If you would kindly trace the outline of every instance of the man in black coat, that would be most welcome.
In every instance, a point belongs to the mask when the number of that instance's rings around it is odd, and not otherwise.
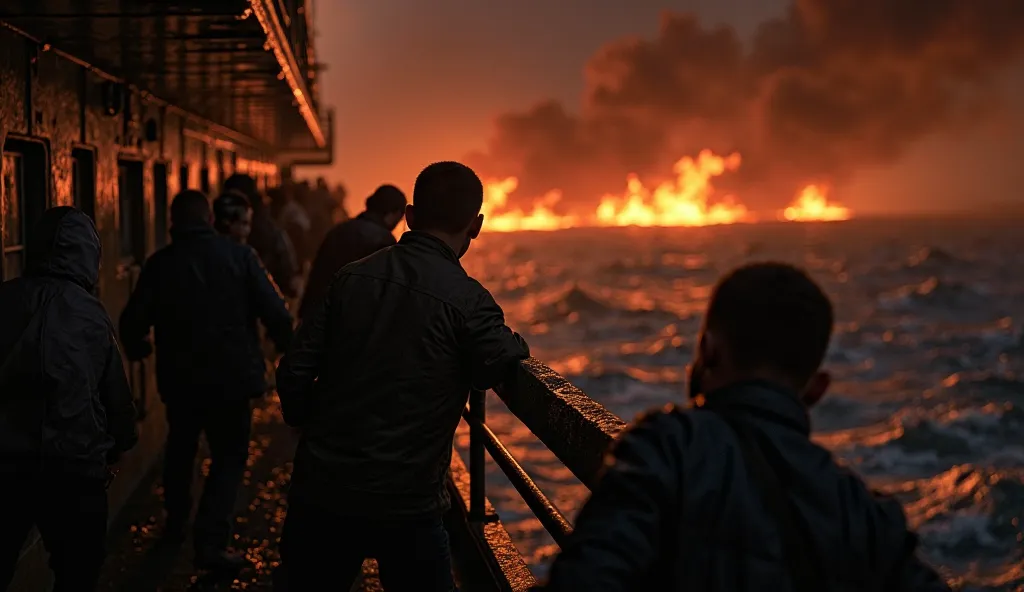
[[[26,275],[0,283],[0,461],[0,507],[6,512],[0,531],[0,590],[6,590],[18,561],[21,548],[33,525],[39,530],[56,577],[55,590],[94,590],[105,556],[108,510],[106,487],[110,473],[108,467],[137,442],[136,413],[111,322],[102,304],[92,294],[99,277],[100,241],[90,217],[72,207],[58,207],[46,211],[28,239]]]
[[[166,406],[169,432],[164,462],[164,482],[168,537],[179,538],[183,532],[192,507],[190,492],[199,437],[205,431],[212,462],[199,507],[194,530],[197,563],[202,569],[239,566],[243,558],[227,551],[236,492],[246,467],[251,420],[250,400],[266,393],[264,357],[259,339],[257,320],[261,321],[280,352],[287,347],[292,336],[292,320],[281,296],[252,248],[218,235],[212,226],[210,205],[203,193],[185,190],[171,203],[172,243],[149,257],[120,320],[121,339],[130,360],[140,360],[151,353],[148,334],[154,328],[158,390]]]
[[[358,574],[365,556],[377,558],[383,587],[390,592],[447,592],[453,589],[448,538],[441,519],[450,504],[446,484],[454,436],[471,387],[488,389],[513,377],[519,362],[529,356],[525,343],[505,325],[503,313],[488,291],[466,273],[459,261],[481,230],[482,181],[464,165],[450,162],[430,165],[420,173],[407,214],[410,229],[398,243],[341,269],[314,314],[300,325],[295,346],[281,359],[277,379],[285,422],[301,429],[281,546],[283,570],[278,575],[291,592],[321,590],[325,581],[345,590]]]
[[[270,275],[282,293],[289,298],[294,298],[298,295],[301,282],[301,271],[294,247],[286,231],[274,220],[254,178],[249,175],[237,173],[227,178],[223,185],[223,193],[234,191],[245,196],[249,201],[253,211],[248,242],[258,254]]]
[[[820,371],[833,328],[833,310],[828,298],[804,272],[786,264],[762,263],[742,267],[729,274],[714,288],[690,376],[690,392],[695,408],[656,411],[637,421],[615,444],[603,474],[577,519],[574,531],[551,567],[548,591],[614,592],[630,590],[773,592],[871,592],[885,590],[908,592],[948,592],[948,585],[916,556],[917,538],[909,529],[898,501],[872,493],[856,475],[836,463],[828,451],[811,441],[808,408],[821,399],[830,383],[828,375]]]
[[[407,203],[406,195],[394,185],[381,185],[366,201],[366,210],[357,217],[337,225],[329,232],[318,250],[311,269],[299,311],[299,318],[304,319],[311,315],[326,292],[335,274],[344,266],[367,256],[381,249],[395,244],[393,231],[402,220]]]

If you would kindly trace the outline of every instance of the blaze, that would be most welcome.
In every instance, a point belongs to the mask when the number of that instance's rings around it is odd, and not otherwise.
[[[605,195],[591,215],[563,215],[554,210],[561,197],[560,191],[554,190],[534,202],[530,211],[508,208],[508,197],[518,187],[518,180],[514,177],[486,182],[482,212],[486,216],[486,229],[501,232],[524,230],[554,230],[579,226],[694,227],[756,221],[750,211],[729,194],[718,200],[713,183],[715,178],[738,169],[742,161],[739,152],[723,157],[705,149],[695,157],[687,156],[677,161],[673,168],[674,178],[653,188],[646,187],[636,175],[628,175],[624,193]],[[779,214],[782,219],[797,222],[816,220],[844,220],[853,216],[849,209],[826,202],[827,189],[816,184],[805,187],[791,205]]]
[[[791,205],[783,210],[782,216],[785,220],[795,222],[820,221],[835,221],[848,220],[853,216],[851,210],[838,204],[829,203],[827,198],[828,192],[827,187],[812,184],[805,187]]]
[[[749,219],[747,210],[743,205],[735,204],[730,197],[720,202],[709,203],[715,192],[711,182],[713,178],[740,168],[741,158],[737,152],[725,157],[718,156],[705,149],[696,158],[684,157],[674,165],[675,179],[662,184],[650,192],[635,175],[627,179],[627,190],[624,196],[604,196],[596,211],[596,224],[603,226],[700,226],[735,223]]]
[[[508,195],[516,189],[518,182],[516,178],[510,177],[503,180],[486,183],[484,187],[484,198],[481,212],[485,217],[485,223],[488,230],[504,232],[522,230],[554,230],[572,227],[577,222],[575,217],[556,214],[552,209],[561,197],[561,193],[553,190],[533,204],[533,208],[529,213],[519,209],[504,211],[508,201]]]

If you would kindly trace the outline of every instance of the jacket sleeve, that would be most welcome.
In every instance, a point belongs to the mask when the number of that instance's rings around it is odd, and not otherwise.
[[[99,396],[106,414],[108,434],[114,439],[114,448],[108,456],[108,462],[114,463],[122,453],[131,449],[137,443],[138,437],[136,421],[137,412],[133,402],[133,398],[122,361],[122,357],[113,334],[108,332],[108,346],[106,360],[99,386]]]
[[[283,298],[255,251],[251,249],[246,249],[245,258],[246,274],[248,281],[248,291],[258,317],[266,329],[268,335],[274,343],[278,352],[283,352],[287,350],[291,343],[293,335],[293,323],[291,315]]]
[[[139,361],[149,356],[153,350],[152,345],[149,340],[150,330],[154,323],[155,300],[157,291],[155,281],[158,274],[156,260],[151,258],[144,266],[137,283],[129,298],[128,302],[120,317],[119,324],[119,333],[127,358],[132,361]]]
[[[517,363],[529,357],[529,348],[525,340],[506,325],[502,310],[487,290],[480,287],[480,294],[475,305],[465,321],[465,332],[466,338],[464,351],[473,387],[482,390],[491,389],[514,376],[517,367]]]
[[[951,588],[938,572],[922,561],[917,552],[918,536],[907,529],[905,515],[899,502],[892,497],[874,493],[884,520],[895,526],[897,536],[903,543],[893,554],[887,554],[887,559],[892,559],[893,563],[885,590],[904,592],[950,592]]]
[[[548,584],[542,589],[551,591],[622,592],[633,589],[649,571],[658,556],[666,526],[676,524],[676,510],[681,489],[681,447],[684,439],[676,422],[660,411],[640,420],[613,445],[606,461],[606,468],[577,518],[573,533],[552,565]]]
[[[284,419],[287,424],[294,427],[300,427],[305,423],[310,411],[313,387],[319,376],[326,340],[326,326],[332,299],[329,292],[319,304],[315,312],[300,324],[293,345],[280,361],[276,374],[277,386]]]

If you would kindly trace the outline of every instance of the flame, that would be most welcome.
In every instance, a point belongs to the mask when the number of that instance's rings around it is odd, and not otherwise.
[[[703,150],[696,159],[684,157],[673,166],[676,178],[659,186],[652,192],[646,189],[636,176],[630,176],[627,180],[627,190],[625,196],[604,196],[597,209],[596,219],[599,226],[701,226],[717,224],[731,224],[748,219],[747,208],[729,200],[709,205],[709,198],[715,193],[711,182],[713,178],[738,169],[742,159],[737,152],[725,157],[716,156],[709,150]]]
[[[838,221],[851,219],[852,214],[851,210],[837,204],[830,204],[827,199],[828,191],[827,187],[812,184],[805,187],[791,205],[782,212],[782,216],[785,220],[795,222],[818,221]]]
[[[576,224],[576,218],[572,216],[562,216],[553,212],[552,208],[561,198],[561,192],[552,191],[534,203],[532,211],[526,213],[519,209],[504,212],[508,199],[508,195],[516,189],[518,182],[517,178],[511,177],[503,180],[486,183],[483,204],[481,209],[488,230],[504,232],[520,230],[554,230],[572,227]]]
[[[687,227],[728,224],[756,221],[748,209],[730,196],[711,201],[715,194],[713,179],[738,169],[741,163],[740,153],[721,156],[705,149],[695,158],[688,156],[677,161],[674,167],[675,178],[652,189],[646,187],[635,174],[626,178],[626,191],[620,195],[605,195],[590,217],[558,214],[554,209],[561,197],[560,191],[554,190],[534,202],[531,210],[508,209],[508,197],[518,187],[518,180],[514,177],[486,182],[482,210],[488,230],[504,232],[523,230],[554,230],[580,226],[643,226]],[[853,216],[849,208],[827,203],[827,187],[809,184],[780,215],[781,219],[797,222],[824,220],[846,220]]]

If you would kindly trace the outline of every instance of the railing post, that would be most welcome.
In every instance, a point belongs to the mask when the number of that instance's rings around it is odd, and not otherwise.
[[[473,521],[483,521],[485,517],[485,438],[483,425],[485,421],[485,392],[474,389],[470,391],[469,404],[469,412],[474,421],[470,422],[469,462],[470,484],[470,506],[469,519]]]

